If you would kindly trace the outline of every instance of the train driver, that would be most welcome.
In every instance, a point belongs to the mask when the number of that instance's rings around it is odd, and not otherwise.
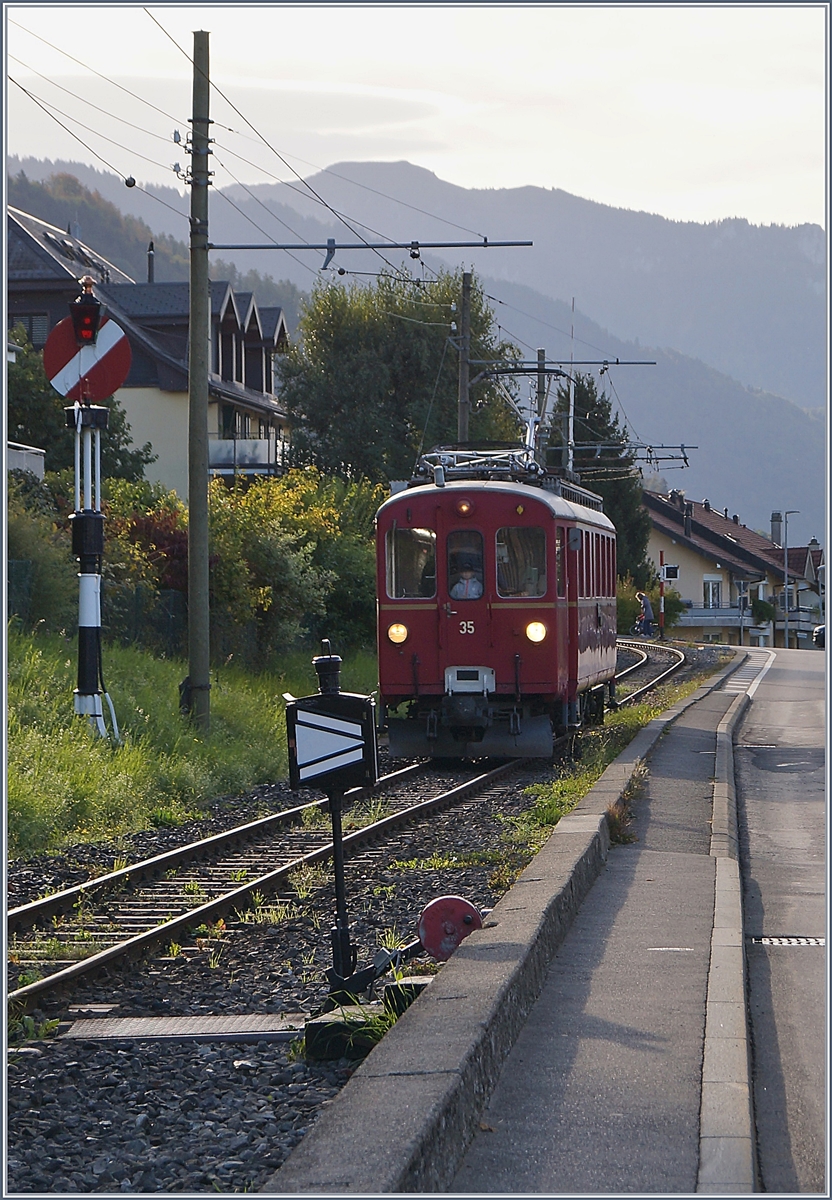
[[[462,563],[460,578],[451,589],[450,594],[453,599],[471,599],[480,598],[483,593],[483,584],[474,569],[473,563],[466,561]]]

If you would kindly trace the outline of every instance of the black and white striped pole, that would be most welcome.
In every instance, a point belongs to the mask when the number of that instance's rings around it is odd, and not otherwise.
[[[109,409],[92,402],[112,397],[128,376],[132,355],[125,333],[105,315],[104,307],[94,294],[94,280],[88,275],[79,280],[82,294],[68,305],[70,315],[52,328],[43,350],[45,372],[53,388],[73,404],[65,409],[67,427],[75,432],[75,512],[71,515],[72,553],[79,559],[79,651],[77,687],[75,691],[75,712],[88,718],[95,732],[107,737],[102,708],[102,696],[107,699],[115,742],[120,741],[113,705],[103,683],[101,661],[101,572],[104,541],[101,505],[101,433],[108,428]]]
[[[107,697],[116,742],[119,737],[113,706],[101,683],[101,585],[104,542],[104,516],[101,510],[101,433],[108,428],[109,410],[103,406],[78,402],[65,409],[67,425],[75,428],[75,511],[70,517],[72,536],[72,553],[79,561],[78,675],[74,697],[75,713],[88,717],[92,727],[103,737],[109,736],[103,716],[102,695]]]

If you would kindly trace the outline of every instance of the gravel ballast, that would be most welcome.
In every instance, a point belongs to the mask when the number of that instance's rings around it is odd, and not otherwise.
[[[355,1061],[307,1063],[286,1042],[231,1043],[128,1040],[103,1043],[50,1037],[10,1051],[8,1069],[8,1190],[13,1193],[98,1192],[254,1192],[270,1178],[352,1074]],[[80,982],[65,1001],[46,1000],[32,1015],[35,1022],[71,1019],[68,1006],[111,1005],[110,1017],[270,1013],[305,1018],[317,1011],[327,991],[323,973],[331,964],[329,929],[334,911],[334,892],[327,876],[276,923],[227,918],[225,932],[195,936],[192,945],[170,948],[139,966]],[[419,913],[436,895],[462,894],[480,909],[492,908],[506,888],[499,857],[511,856],[501,836],[532,801],[523,791],[532,782],[553,778],[557,769],[542,763],[540,771],[524,767],[494,787],[488,797],[401,832],[393,844],[369,849],[346,863],[346,884],[353,939],[359,948],[359,967],[370,961],[378,945],[395,933],[400,945],[415,937]],[[214,807],[207,828],[152,831],[117,849],[132,861],[301,801],[281,783]],[[41,863],[10,864],[22,897],[28,886],[42,887]],[[412,961],[407,971],[436,971],[436,964],[425,956]],[[715,651],[707,650],[701,666],[716,660]],[[63,869],[50,859],[47,867],[60,876]],[[75,849],[64,860],[78,863]]]

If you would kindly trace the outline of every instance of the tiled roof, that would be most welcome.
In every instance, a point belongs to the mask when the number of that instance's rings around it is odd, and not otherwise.
[[[707,501],[699,502],[687,500],[682,493],[674,492],[667,496],[645,490],[644,502],[655,526],[681,543],[714,560],[723,563],[737,574],[749,578],[767,572],[783,574],[783,550],[765,536],[747,528],[730,515],[714,510]],[[690,516],[690,534],[685,534],[685,511],[686,505]],[[805,563],[805,555],[800,570]]]
[[[74,281],[89,272],[97,283],[105,282],[132,284],[131,278],[74,236],[25,212],[8,207],[8,280],[31,279]]]
[[[275,340],[276,336],[282,324],[284,336],[288,336],[282,307],[259,307],[259,313],[264,340]]]
[[[138,284],[110,285],[104,284],[96,289],[105,298],[117,303],[121,310],[127,314],[136,318],[159,317],[181,317],[187,320],[189,313],[189,282],[156,282]]]
[[[226,281],[209,281],[209,291],[212,316],[224,317],[230,302],[237,320],[239,322],[239,309],[235,301],[235,297],[230,283]]]

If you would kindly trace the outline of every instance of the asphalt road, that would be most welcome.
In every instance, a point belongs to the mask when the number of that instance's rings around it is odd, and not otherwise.
[[[828,1056],[826,1040],[827,971],[825,946],[809,944],[761,945],[751,938],[826,938],[825,781],[825,655],[813,652],[777,650],[775,662],[762,679],[736,735],[735,758],[748,971],[748,998],[753,1050],[753,1083],[761,1186],[767,1192],[808,1193],[825,1191],[826,1076]]]

